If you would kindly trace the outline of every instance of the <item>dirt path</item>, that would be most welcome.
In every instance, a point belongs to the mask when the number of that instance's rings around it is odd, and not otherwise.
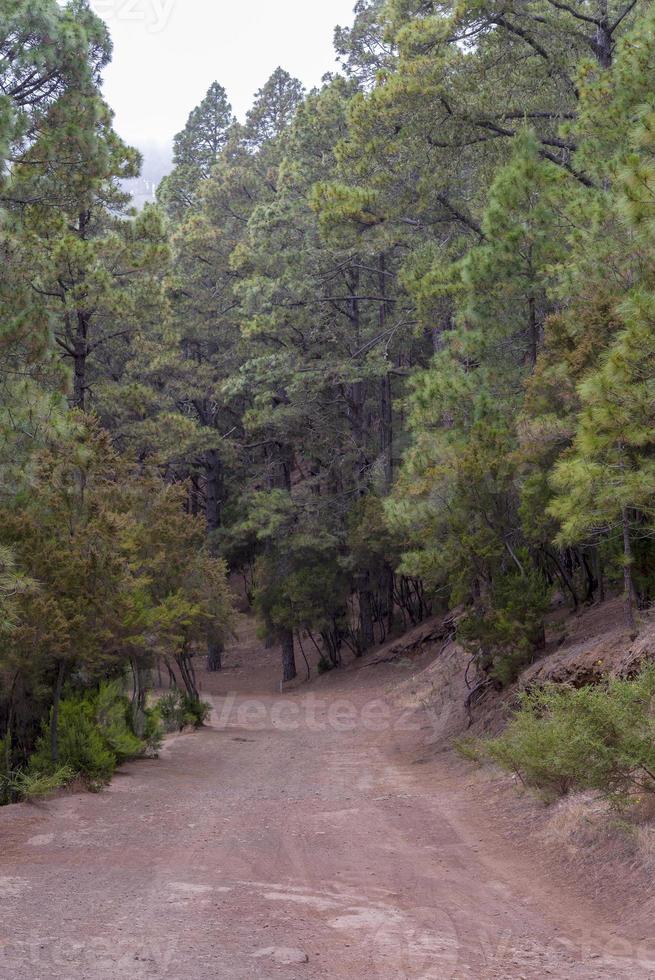
[[[627,936],[574,895],[550,893],[536,881],[524,859],[485,827],[484,812],[467,798],[461,771],[448,757],[422,765],[403,751],[408,739],[420,740],[413,718],[403,718],[378,700],[390,675],[382,668],[361,671],[280,697],[273,695],[267,673],[259,696],[250,671],[228,671],[217,687],[239,692],[226,698],[216,694],[213,728],[169,742],[160,760],[130,765],[103,794],[66,796],[39,806],[7,808],[0,813],[0,979],[5,980],[142,980],[252,980],[256,978],[420,978],[434,980],[561,977],[601,980],[655,976],[655,953],[650,935]]]

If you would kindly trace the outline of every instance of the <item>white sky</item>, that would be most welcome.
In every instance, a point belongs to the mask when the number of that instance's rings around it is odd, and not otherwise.
[[[124,139],[143,148],[155,144],[168,144],[184,124],[191,109],[199,103],[214,79],[225,87],[236,114],[243,119],[253,96],[279,64],[309,87],[319,83],[323,73],[334,69],[333,29],[336,24],[350,25],[354,0],[176,0],[91,0],[91,6],[108,23],[114,42],[114,61],[106,73],[105,95],[116,114],[116,128]]]

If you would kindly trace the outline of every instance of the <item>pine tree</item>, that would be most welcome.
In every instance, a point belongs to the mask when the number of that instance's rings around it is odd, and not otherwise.
[[[588,535],[605,535],[618,529],[622,538],[626,621],[631,630],[634,626],[633,535],[650,533],[655,517],[655,432],[653,426],[653,408],[655,404],[655,301],[650,293],[637,292],[623,303],[623,312],[626,325],[607,352],[598,371],[591,374],[580,386],[581,411],[573,448],[555,468],[553,479],[559,493],[551,506],[552,513],[562,522],[560,538],[563,542],[578,541]]]
[[[304,91],[301,83],[279,66],[255,96],[254,103],[247,115],[244,135],[248,146],[252,149],[259,149],[266,143],[274,140],[282,135],[291,122],[303,98]]]
[[[218,82],[214,82],[210,87],[203,101],[192,111],[184,128],[174,139],[173,172],[164,179],[158,191],[159,200],[171,218],[178,221],[190,209],[197,206],[199,185],[203,180],[207,180],[227,143],[235,121],[225,90]]]

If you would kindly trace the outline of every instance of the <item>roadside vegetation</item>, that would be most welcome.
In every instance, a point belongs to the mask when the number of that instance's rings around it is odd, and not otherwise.
[[[215,81],[174,140],[174,165],[153,204],[137,213],[123,187],[142,167],[139,153],[119,139],[99,85],[112,51],[106,27],[84,1],[0,2],[0,798],[7,802],[80,777],[93,786],[106,782],[117,763],[155,750],[161,724],[173,731],[207,718],[195,670],[200,657],[217,672],[232,623],[232,576],[258,617],[265,642],[281,650],[283,681],[297,677],[297,656],[312,648],[324,673],[436,614],[456,610],[455,637],[470,652],[472,689],[480,693],[509,686],[545,649],[545,618],[554,600],[575,610],[622,593],[626,635],[634,636],[655,596],[655,13],[649,0],[357,0],[352,24],[334,33],[340,68],[309,94],[281,67],[261,86],[245,119],[236,121],[226,91]],[[594,691],[530,693],[494,751],[496,758],[545,790],[591,784],[618,798],[649,786],[647,674],[631,687],[612,681]],[[149,695],[155,676],[174,691],[154,710]]]
[[[577,689],[552,684],[521,695],[519,708],[513,715],[505,732],[498,738],[478,744],[478,752],[517,775],[524,784],[537,790],[550,800],[568,793],[592,790],[619,808],[642,802],[645,796],[655,797],[655,666],[649,666],[634,680],[609,679],[606,683]]]

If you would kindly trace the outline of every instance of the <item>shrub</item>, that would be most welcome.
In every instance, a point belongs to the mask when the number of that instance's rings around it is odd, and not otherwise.
[[[13,781],[14,790],[19,799],[30,800],[45,796],[57,791],[70,783],[74,780],[76,774],[69,766],[61,766],[48,773],[32,771],[21,771],[15,774]]]
[[[145,747],[144,742],[139,739],[131,729],[129,720],[131,711],[129,700],[121,694],[119,681],[101,683],[95,699],[95,718],[103,738],[119,762],[134,758],[142,754]]]
[[[458,627],[458,637],[462,643],[476,658],[481,666],[502,686],[510,685],[518,676],[522,668],[532,662],[536,653],[544,644],[544,617],[550,602],[549,591],[542,575],[536,571],[530,571],[522,576],[518,572],[505,575],[494,584],[488,608],[478,610],[467,615]]]
[[[197,699],[185,694],[182,699],[184,722],[185,725],[193,725],[198,728],[202,727],[211,715],[212,707],[210,703]]]
[[[157,707],[163,723],[165,730],[169,732],[180,731],[187,726],[202,727],[210,716],[212,709],[211,704],[194,698],[178,690],[174,690],[163,696],[159,701]]]
[[[182,709],[181,704],[181,692],[174,690],[162,696],[158,702],[157,706],[165,731],[170,732],[180,731],[184,726]]]
[[[101,684],[97,692],[62,699],[59,711],[58,737],[59,757],[56,765],[52,763],[50,738],[52,714],[44,725],[34,752],[29,760],[28,773],[32,778],[38,775],[52,775],[62,767],[82,776],[91,782],[101,784],[108,782],[118,763],[143,754],[147,745],[134,734],[130,727],[130,705],[128,699],[122,696],[118,682],[106,682]]]
[[[158,706],[148,709],[144,712],[142,738],[145,744],[147,752],[151,755],[156,756],[162,744],[164,735],[164,727],[160,710]]]
[[[504,767],[517,773],[526,784],[540,789],[550,796],[561,795],[569,791],[589,789],[597,791],[616,805],[627,803],[635,795],[655,792],[655,667],[649,667],[633,681],[611,679],[602,685],[574,689],[550,685],[522,696],[520,705],[505,733],[486,745],[489,756]]]
[[[95,782],[103,783],[109,780],[115,769],[117,762],[117,757],[107,743],[96,721],[94,699],[90,697],[73,697],[61,700],[59,712],[58,739],[59,751],[59,764],[69,767],[75,772]],[[51,757],[50,730],[52,711],[50,718],[43,728],[43,732],[38,741],[35,751],[29,760],[29,773],[43,773],[54,772],[54,767]]]
[[[469,761],[480,764],[484,756],[484,748],[478,739],[466,735],[465,737],[455,738],[452,743],[453,747],[458,753],[461,756]]]
[[[11,752],[11,739],[8,734],[4,738],[0,738],[0,807],[12,801],[12,781]]]

